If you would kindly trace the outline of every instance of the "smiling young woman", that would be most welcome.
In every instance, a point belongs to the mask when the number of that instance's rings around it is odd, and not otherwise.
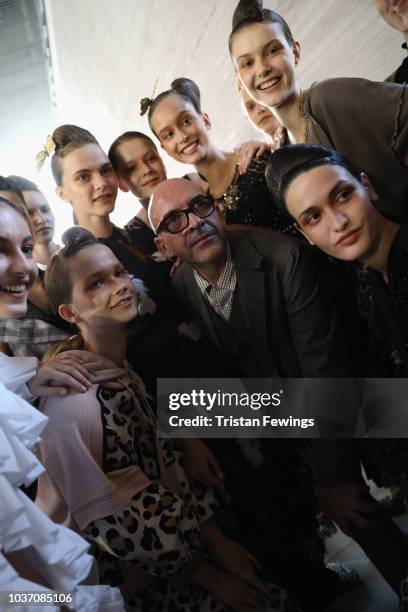
[[[267,193],[264,175],[265,164],[270,154],[269,151],[260,157],[253,158],[246,173],[241,175],[237,167],[237,156],[235,152],[221,150],[213,142],[210,136],[211,123],[207,114],[202,111],[200,91],[196,83],[186,78],[179,78],[172,82],[170,89],[159,94],[153,101],[149,111],[149,121],[151,129],[158,138],[164,150],[174,159],[182,163],[194,165],[198,173],[208,183],[208,191],[221,207],[227,224],[247,224],[276,230],[293,235],[297,234],[291,223],[287,224],[282,218],[281,213]]]
[[[35,281],[37,274],[36,262],[33,257],[34,242],[29,228],[22,215],[15,206],[3,198],[0,198],[0,277],[0,318],[17,317],[22,317],[26,313],[28,293]]]
[[[52,343],[60,340],[70,334],[70,327],[58,316],[53,313],[48,302],[43,285],[44,271],[51,257],[58,249],[58,245],[53,242],[54,226],[54,217],[46,199],[35,184],[19,176],[12,176],[0,181],[0,194],[6,186],[6,194],[17,204],[22,208],[30,221],[33,234],[33,256],[38,268],[38,275],[34,285],[30,288],[25,315],[18,318],[10,316],[0,321],[0,349],[9,356],[34,356],[41,359],[43,355],[50,347]]]
[[[31,451],[48,421],[44,415],[26,402],[23,397],[30,398],[30,390],[39,395],[51,393],[59,396],[68,392],[67,387],[78,392],[85,389],[78,379],[87,384],[88,371],[77,363],[75,367],[67,361],[67,368],[60,362],[60,369],[56,369],[56,361],[35,373],[37,359],[18,359],[0,354],[0,443],[2,458],[0,465],[0,495],[2,502],[0,536],[0,588],[11,595],[15,591],[46,591],[51,588],[58,591],[63,583],[66,589],[78,596],[77,608],[84,612],[87,606],[103,607],[103,600],[118,612],[124,608],[119,593],[103,587],[79,587],[79,583],[87,578],[93,563],[92,557],[86,554],[89,546],[83,539],[76,534],[55,524],[37,508],[21,489],[22,485],[29,486],[44,470],[38,459]],[[33,237],[24,211],[4,198],[0,198],[0,319],[24,316],[27,305],[28,292],[35,280],[37,271],[33,253]],[[48,602],[50,597],[52,593],[48,591]]]
[[[268,9],[262,9],[262,0],[241,0],[234,14],[232,32],[229,39],[229,48],[239,79],[249,95],[256,101],[268,107],[286,129],[287,135],[286,143],[298,144],[303,143],[321,144],[340,151],[346,155],[359,167],[365,169],[379,191],[378,209],[404,216],[408,211],[408,92],[406,87],[392,83],[378,83],[356,78],[335,78],[314,83],[308,90],[302,91],[296,75],[296,67],[300,59],[300,45],[294,38],[287,24],[279,14]]]

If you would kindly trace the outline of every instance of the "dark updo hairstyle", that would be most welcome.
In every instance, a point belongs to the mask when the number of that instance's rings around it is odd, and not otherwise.
[[[6,178],[13,186],[21,192],[28,191],[35,191],[40,192],[39,187],[33,182],[23,177],[15,175],[11,175]]]
[[[270,157],[266,165],[265,174],[268,190],[273,200],[288,214],[285,195],[290,183],[300,174],[318,166],[327,165],[339,166],[345,169],[361,183],[361,172],[342,154],[336,151],[320,145],[306,144],[284,146],[276,150]]]
[[[198,114],[202,114],[201,105],[201,98],[200,91],[196,83],[190,79],[186,78],[176,78],[171,84],[171,88],[159,94],[152,102],[149,108],[148,117],[149,125],[155,135],[157,136],[152,127],[152,116],[159,103],[165,98],[171,95],[177,95],[190,103]]]
[[[264,9],[262,0],[240,0],[234,12],[232,23],[232,31],[229,37],[229,51],[232,56],[232,44],[233,38],[238,31],[249,25],[256,23],[266,22],[279,24],[287,41],[290,46],[293,46],[294,40],[292,33],[286,21],[275,11],[268,9]]]
[[[73,287],[71,270],[69,265],[70,259],[83,249],[87,247],[100,244],[98,240],[86,229],[79,227],[71,227],[62,234],[62,239],[64,246],[52,257],[45,274],[44,284],[48,300],[55,312],[58,312],[59,305],[69,303],[72,296]],[[45,363],[59,354],[68,350],[80,350],[84,348],[83,337],[79,334],[60,342],[47,351],[43,359]]]
[[[62,181],[62,171],[61,160],[72,151],[89,144],[95,144],[99,146],[99,144],[93,135],[86,129],[74,125],[66,124],[55,129],[52,135],[52,138],[55,144],[55,151],[51,160],[51,167],[54,179],[57,185],[61,187]]]
[[[108,152],[108,156],[111,163],[115,171],[117,171],[119,167],[119,161],[117,153],[117,149],[122,143],[137,139],[143,139],[153,146],[156,151],[157,151],[156,145],[152,139],[147,135],[141,132],[135,131],[127,131],[115,139],[111,145]]]

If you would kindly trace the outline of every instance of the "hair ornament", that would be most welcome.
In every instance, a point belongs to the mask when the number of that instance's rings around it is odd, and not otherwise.
[[[52,135],[48,135],[46,139],[45,143],[39,152],[35,157],[36,170],[39,172],[44,164],[46,158],[52,155],[55,151],[56,145],[53,139]]]
[[[154,100],[154,98],[158,82],[159,79],[157,78],[154,85],[153,90],[153,91],[150,98],[147,97],[140,100],[140,116],[144,116],[148,111]]]

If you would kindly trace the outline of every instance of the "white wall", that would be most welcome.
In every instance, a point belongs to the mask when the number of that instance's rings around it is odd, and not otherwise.
[[[203,107],[212,120],[215,140],[222,148],[230,148],[235,144],[256,135],[243,119],[232,77],[232,66],[226,46],[236,0],[45,0],[55,78],[58,110],[57,124],[50,124],[50,132],[58,123],[75,123],[90,129],[106,149],[117,135],[128,129],[149,131],[147,119],[139,116],[139,98],[151,95],[154,82],[159,76],[158,92],[168,87],[172,79],[179,76],[192,77],[199,85],[202,92]],[[281,12],[289,23],[296,38],[300,41],[303,54],[298,70],[305,87],[315,80],[332,76],[360,76],[381,81],[399,65],[403,56],[401,35],[387,26],[378,15],[373,0],[266,0],[265,6]],[[127,195],[121,198],[115,218],[118,223],[131,217],[135,209],[135,200]],[[186,173],[186,166],[179,166],[164,156],[172,175]]]

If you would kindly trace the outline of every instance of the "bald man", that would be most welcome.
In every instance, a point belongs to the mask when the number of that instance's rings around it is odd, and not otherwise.
[[[236,375],[251,377],[346,377],[349,373],[338,331],[333,307],[322,286],[319,272],[307,245],[275,232],[246,227],[226,228],[212,198],[203,192],[197,184],[184,179],[171,179],[161,183],[154,192],[149,207],[149,218],[156,235],[157,248],[167,257],[177,256],[184,264],[174,277],[174,284],[176,291],[189,309],[209,341],[217,347],[220,353],[236,365]]]

